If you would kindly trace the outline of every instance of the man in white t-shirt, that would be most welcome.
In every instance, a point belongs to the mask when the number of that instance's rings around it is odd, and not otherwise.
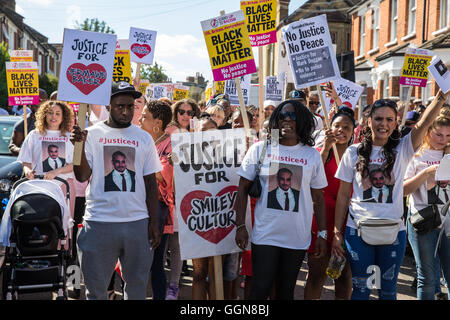
[[[86,209],[83,219],[83,227],[79,232],[77,241],[80,264],[86,287],[86,296],[88,300],[107,299],[107,289],[117,261],[119,260],[125,285],[124,289],[125,299],[135,300],[146,298],[146,289],[154,250],[160,243],[160,234],[158,229],[157,210],[158,194],[155,173],[161,171],[161,166],[154,142],[149,134],[131,123],[134,112],[134,100],[142,95],[126,82],[119,82],[112,85],[111,101],[108,107],[109,118],[83,131],[75,125],[71,137],[72,142],[84,142],[80,165],[74,165],[74,172],[78,181],[83,182],[91,179],[86,192]],[[119,188],[112,190],[105,190],[110,171],[127,172],[131,174],[125,178],[120,177]]]

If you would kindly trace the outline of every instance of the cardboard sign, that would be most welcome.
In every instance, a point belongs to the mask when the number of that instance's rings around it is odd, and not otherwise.
[[[69,106],[73,109],[74,112],[78,112],[79,110],[80,104],[76,102],[68,102]]]
[[[151,83],[147,86],[146,90],[146,94],[145,94],[147,101],[156,100],[160,99],[161,98],[166,97],[173,101],[174,88],[174,84],[168,83]]]
[[[289,61],[296,89],[299,89],[334,80],[341,76],[336,59],[327,23],[325,14],[302,20],[290,24],[282,29],[283,36],[287,52],[289,56]]]
[[[237,90],[235,80],[226,80],[225,83],[224,93],[229,95],[230,103],[231,106],[239,106],[239,99]],[[251,75],[248,75],[240,77],[240,81],[245,105],[248,105],[249,96],[251,85]]]
[[[131,55],[131,61],[139,63],[147,64],[151,64],[153,63],[157,32],[155,31],[131,27],[129,36]]]
[[[115,55],[113,75],[113,81],[117,82],[122,81],[128,82],[128,83],[132,84],[131,69],[130,53],[129,46],[129,41],[126,39],[117,40]]]
[[[189,97],[189,91],[190,87],[179,84],[174,84],[173,99],[174,102],[177,101],[181,100],[186,99]]]
[[[215,92],[216,96],[218,94],[223,94],[225,90],[225,81],[214,81],[215,88]]]
[[[148,80],[140,80],[139,86],[139,90],[145,97],[146,93],[146,89],[150,83],[149,82]]]
[[[283,101],[284,93],[285,78],[285,74],[283,73],[276,76],[270,76],[266,77],[265,90],[265,100],[279,101]]]
[[[111,86],[113,79],[114,60],[116,44],[117,39],[116,35],[69,29],[64,29],[64,36],[62,57],[58,88],[58,99],[65,101],[76,101],[80,103],[108,105],[110,102]]]
[[[230,80],[245,75],[254,73],[257,71],[252,49],[245,21],[245,17],[243,12],[240,10],[235,12],[207,20],[201,22],[210,59],[214,80],[219,81]]]
[[[232,222],[236,219],[236,199],[239,181],[237,173],[246,151],[246,142],[245,129],[216,130],[187,133],[175,133],[171,135],[173,153],[178,161],[174,161],[174,174],[176,211],[178,215],[180,251],[182,260],[227,254],[240,251],[235,242],[236,225]],[[247,226],[251,226],[250,219],[246,219]],[[251,218],[248,213],[246,218]]]
[[[33,51],[31,50],[12,50],[10,56],[10,61],[13,62],[32,62],[33,60]]]
[[[8,91],[8,105],[12,106],[15,105],[35,105],[39,104],[39,90],[38,67],[36,62],[6,62],[6,75]]]
[[[442,92],[447,93],[450,89],[450,72],[448,68],[444,62],[438,57],[437,56],[433,58],[428,67],[429,72],[431,73],[434,79],[442,91]]]
[[[402,85],[413,86],[426,87],[427,82],[429,73],[427,68],[430,64],[433,54],[430,50],[423,49],[407,48],[404,62],[399,83]]]
[[[332,82],[334,83],[335,89],[341,100],[342,104],[354,110],[358,102],[359,98],[363,91],[363,87],[359,85],[343,78],[339,78]],[[334,100],[326,96],[326,92],[322,90],[322,93],[327,111],[329,113],[331,105],[334,103]]]
[[[252,1],[240,1],[240,7],[246,17],[246,24],[252,47],[261,46],[277,42],[276,24],[277,8],[277,0],[254,0]]]

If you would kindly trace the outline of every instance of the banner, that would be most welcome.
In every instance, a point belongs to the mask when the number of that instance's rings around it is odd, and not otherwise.
[[[289,61],[296,89],[299,89],[334,80],[341,76],[336,59],[327,23],[326,14],[313,17],[294,22],[283,28],[282,32],[285,44],[289,57]]]
[[[208,84],[207,88],[205,90],[205,101],[208,102],[211,98],[213,94],[213,90],[212,85]]]
[[[190,88],[189,86],[185,86],[181,84],[174,84],[173,99],[174,102],[181,100],[186,99],[189,97],[189,92]]]
[[[240,10],[235,12],[207,20],[201,22],[210,59],[214,80],[219,81],[230,80],[245,75],[254,73],[257,71],[252,49],[245,21],[245,17],[243,12]]]
[[[113,81],[117,82],[122,81],[128,82],[128,83],[132,84],[132,77],[129,45],[129,41],[126,39],[117,40],[115,53],[115,57],[113,75]]]
[[[433,59],[428,67],[429,72],[431,73],[434,79],[442,91],[442,92],[447,93],[450,89],[450,72],[446,65],[440,58],[436,56]]]
[[[246,24],[252,47],[262,46],[277,42],[276,24],[277,12],[277,0],[254,0],[250,1],[240,1],[240,7],[246,17]]]
[[[146,93],[146,89],[149,85],[150,84],[148,80],[140,80],[139,86],[139,90],[145,97]]]
[[[68,29],[64,29],[63,49],[62,53],[61,68],[58,87],[58,99],[65,101],[76,101],[80,103],[110,105],[111,86],[113,79],[114,60],[116,44],[117,39],[116,35],[86,31]]]
[[[424,49],[407,48],[404,62],[399,83],[402,85],[413,86],[425,87],[428,79],[428,69],[427,69],[430,64],[433,55],[432,51]]]
[[[139,63],[147,64],[151,64],[153,63],[157,32],[155,31],[131,27],[130,30],[129,36],[131,55],[131,61]]]
[[[285,73],[282,73],[277,76],[270,76],[266,77],[265,90],[265,100],[270,100],[279,102],[283,101],[284,94],[285,78]]]
[[[175,133],[171,135],[172,151],[178,161],[174,161],[174,171],[176,211],[178,215],[180,251],[182,260],[221,255],[241,251],[235,244],[235,239],[236,199],[240,176],[236,174],[246,152],[246,142],[245,129],[216,130],[187,133]],[[250,213],[247,207],[246,221],[247,227],[251,231]]]
[[[161,98],[166,97],[173,101],[174,88],[174,84],[168,83],[151,83],[147,86],[146,90],[146,94],[145,94],[147,101],[156,100],[160,99]]]
[[[358,102],[359,98],[363,91],[363,87],[357,84],[342,78],[335,79],[333,82],[335,89],[341,100],[342,104],[354,110]],[[331,106],[334,102],[334,100],[326,96],[326,92],[322,89],[322,93],[326,106],[327,112],[329,112]],[[317,110],[320,114],[321,108]]]
[[[218,94],[223,94],[225,90],[225,81],[214,81],[215,88],[215,92],[216,96]]]
[[[31,50],[11,50],[10,59],[11,62],[32,62],[33,60],[33,51]]]
[[[38,67],[36,62],[6,62],[6,76],[8,91],[8,106],[19,105],[39,105],[39,90]]]
[[[226,80],[225,83],[224,93],[229,95],[230,103],[231,106],[239,106],[239,99],[236,86],[235,80]],[[244,104],[247,106],[248,105],[250,89],[251,87],[251,75],[247,75],[240,77],[240,81],[244,100]]]

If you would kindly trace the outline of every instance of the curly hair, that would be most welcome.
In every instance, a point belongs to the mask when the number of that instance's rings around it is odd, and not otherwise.
[[[162,130],[164,131],[170,122],[172,118],[172,110],[170,106],[170,105],[163,101],[158,100],[154,100],[149,102],[148,102],[146,106],[148,110],[152,115],[153,119],[158,119],[162,121]]]
[[[57,106],[61,107],[62,113],[62,121],[58,129],[61,131],[61,136],[64,136],[66,133],[71,131],[73,125],[74,113],[72,109],[66,102],[60,101],[51,100],[47,101],[41,105],[36,113],[36,119],[35,126],[37,130],[38,130],[40,134],[45,135],[48,128],[48,124],[46,121],[46,117],[47,113],[52,107]]]
[[[282,108],[287,104],[291,104],[294,108],[296,116],[296,134],[301,143],[310,146],[314,146],[315,142],[312,134],[314,130],[315,126],[315,120],[313,115],[307,107],[301,102],[298,100],[294,99],[292,100],[286,100],[279,104],[274,110],[270,118],[268,131],[270,136],[272,136],[271,131],[274,129],[280,129],[279,124],[279,119]]]
[[[360,134],[361,142],[357,149],[358,159],[356,163],[356,169],[361,174],[362,178],[366,178],[369,174],[369,168],[370,160],[373,144],[373,140],[371,128],[368,125],[367,118],[362,125],[362,129]],[[390,176],[394,166],[396,158],[396,154],[394,150],[400,142],[401,134],[399,130],[398,123],[386,144],[382,146],[382,152],[385,158],[385,161],[382,166],[382,170],[385,176],[389,177]],[[397,109],[388,105],[385,106],[392,109],[395,113],[395,119],[397,122]],[[368,118],[372,117],[374,112],[377,108],[372,107],[370,112]]]

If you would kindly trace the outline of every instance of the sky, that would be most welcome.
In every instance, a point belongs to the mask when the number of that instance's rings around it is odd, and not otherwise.
[[[119,40],[128,38],[130,27],[134,27],[153,30],[157,31],[154,62],[162,66],[163,70],[173,81],[185,81],[187,76],[194,76],[198,71],[208,80],[212,80],[212,73],[200,22],[220,15],[220,11],[231,12],[240,10],[240,0],[130,0],[126,1],[110,0],[16,0],[16,11],[24,17],[24,22],[29,25],[48,38],[50,43],[62,43],[64,28],[75,28],[75,21],[81,22],[87,18],[97,18],[106,22],[115,32]],[[290,14],[307,0],[291,0],[289,7]],[[254,55],[257,64],[257,50],[254,49]]]

